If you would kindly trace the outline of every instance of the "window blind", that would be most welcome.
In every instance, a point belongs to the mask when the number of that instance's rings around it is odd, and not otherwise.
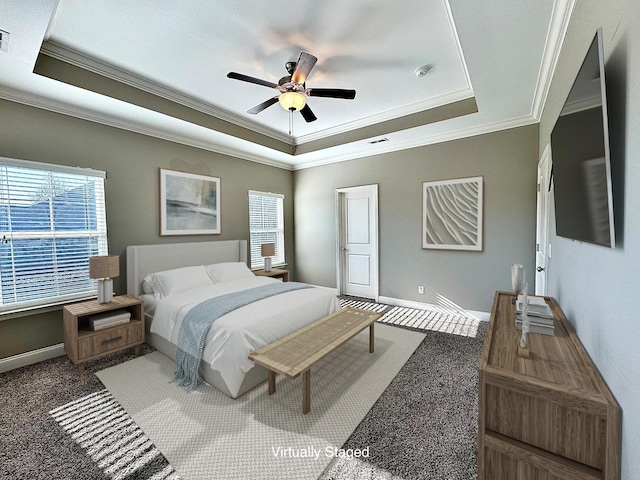
[[[107,241],[104,184],[105,172],[0,158],[0,313],[23,310],[62,302],[96,293],[97,281],[89,278],[89,256],[106,255],[108,251]]]
[[[249,191],[250,246],[250,257],[251,268],[264,268],[264,259],[261,255],[261,245],[264,243],[275,243],[275,255],[272,259],[272,265],[281,265],[285,263],[284,246],[284,195],[253,191]]]

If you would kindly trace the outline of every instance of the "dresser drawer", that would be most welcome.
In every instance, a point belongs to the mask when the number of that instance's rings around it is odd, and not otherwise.
[[[538,398],[514,390],[486,384],[486,394],[492,401],[486,410],[486,428],[497,433],[600,470],[604,468],[606,457],[606,418],[585,412],[576,401],[576,408],[560,405],[550,400]]]
[[[103,332],[96,332],[78,339],[78,355],[79,359],[86,359],[106,352],[142,342],[142,330],[139,320],[126,326],[110,329]]]

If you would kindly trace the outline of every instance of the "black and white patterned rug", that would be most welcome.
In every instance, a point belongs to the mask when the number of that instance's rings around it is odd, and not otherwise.
[[[106,475],[113,480],[145,479],[154,480],[179,480],[179,476],[158,450],[110,393],[106,389],[89,395],[48,412],[58,423],[86,452]]]

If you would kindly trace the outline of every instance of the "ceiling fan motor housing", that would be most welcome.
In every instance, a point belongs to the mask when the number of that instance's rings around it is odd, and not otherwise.
[[[297,63],[297,62],[290,61],[285,63],[285,67],[290,76],[291,75],[292,75],[295,70]]]

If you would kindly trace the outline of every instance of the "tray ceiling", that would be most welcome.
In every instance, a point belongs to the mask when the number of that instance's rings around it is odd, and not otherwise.
[[[571,11],[572,2],[502,0],[489,3],[470,0],[406,0],[395,2],[382,0],[269,2],[254,0],[241,2],[131,2],[127,0],[42,0],[38,2],[4,2],[0,8],[0,29],[11,33],[9,51],[0,53],[0,65],[6,73],[0,79],[0,97],[231,155],[293,169],[387,152],[537,121],[547,81]],[[307,124],[298,112],[293,114],[293,135],[289,135],[289,113],[276,104],[253,116],[246,111],[279,93],[275,89],[226,78],[230,70],[276,83],[287,74],[284,63],[297,60],[301,50],[319,58],[307,80],[306,87],[356,89],[355,100],[312,97],[306,99],[318,120]],[[415,75],[417,68],[429,66],[426,76]]]

